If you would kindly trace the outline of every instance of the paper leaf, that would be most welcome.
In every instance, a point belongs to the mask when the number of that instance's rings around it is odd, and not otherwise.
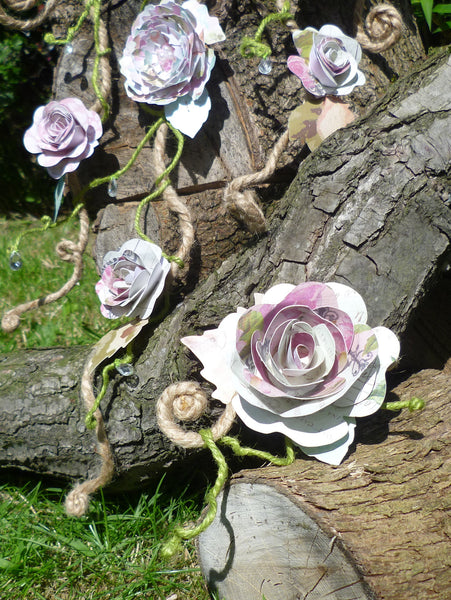
[[[59,211],[62,201],[65,184],[65,176],[62,176],[58,181],[55,189],[54,196],[54,211],[53,222],[55,223],[57,219]]]
[[[298,139],[307,144],[311,151],[315,150],[321,143],[325,139],[337,130],[351,123],[356,118],[350,109],[348,104],[332,98],[327,97],[323,100],[311,101],[306,101],[292,112],[289,118],[288,125],[290,139]]]
[[[326,97],[323,105],[321,114],[317,121],[317,130],[318,134],[323,140],[340,128],[344,127],[356,119],[355,115],[350,109],[348,104],[342,102],[334,98]]]
[[[293,32],[293,40],[296,47],[300,56],[308,62],[310,54],[313,44],[313,31],[306,29],[304,30],[297,30]]]
[[[306,101],[295,109],[290,115],[288,123],[289,136],[290,140],[298,139],[303,143],[307,144],[312,151],[320,145],[322,139],[317,132],[317,122],[322,113],[323,100],[316,101]]]
[[[208,117],[211,106],[211,101],[207,91],[205,89],[197,100],[193,100],[189,94],[184,95],[176,101],[164,107],[166,119],[177,129],[182,133],[192,138],[194,138]]]
[[[264,322],[264,317],[259,311],[251,309],[244,314],[240,319],[238,323],[239,330],[241,328],[242,334],[240,337],[240,341],[244,341],[246,345],[250,344],[253,333],[258,330],[262,329]]]
[[[145,319],[123,325],[117,329],[108,331],[94,346],[94,351],[85,369],[92,372],[106,359],[112,357],[119,350],[126,347],[141,331],[144,326],[148,323],[148,319]]]

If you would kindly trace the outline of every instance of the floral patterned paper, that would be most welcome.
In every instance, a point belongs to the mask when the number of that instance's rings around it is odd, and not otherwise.
[[[391,331],[383,327],[370,328],[366,323],[367,313],[364,301],[356,291],[343,284],[309,282],[298,285],[280,284],[255,297],[256,305],[247,310],[241,309],[225,318],[215,330],[207,331],[201,336],[187,336],[181,340],[204,364],[201,375],[216,386],[213,397],[225,403],[232,403],[238,415],[248,427],[262,433],[281,432],[293,440],[307,454],[331,464],[341,463],[354,437],[355,417],[373,414],[381,405],[386,394],[385,371],[399,356],[399,342]]]

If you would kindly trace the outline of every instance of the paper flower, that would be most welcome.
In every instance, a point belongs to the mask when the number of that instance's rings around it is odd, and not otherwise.
[[[156,301],[163,291],[165,280],[170,268],[170,263],[163,257],[160,247],[155,244],[139,239],[132,239],[123,244],[118,251],[109,251],[104,258],[101,278],[97,283],[95,288],[101,302],[101,311],[104,316],[110,319],[115,319],[122,316],[148,318],[152,312]]]
[[[179,131],[193,138],[208,117],[211,102],[205,87],[215,62],[214,51],[206,45],[225,40],[225,36],[216,18],[209,16],[207,8],[195,0],[187,0],[180,5],[172,0],[163,0],[157,5],[149,4],[137,17],[132,26],[120,63],[121,72],[126,77],[125,86],[127,94],[135,101],[164,106],[166,117]]]
[[[94,111],[87,109],[81,100],[77,98],[66,98],[60,101],[51,101],[47,105],[38,107],[34,113],[32,126],[25,132],[23,140],[26,149],[31,153],[38,154],[37,163],[46,168],[51,177],[58,179],[67,173],[75,171],[82,160],[91,156],[102,134],[102,124],[99,115]]]
[[[344,35],[340,29],[333,25],[324,25],[319,31],[309,27],[303,30],[297,30],[293,32],[293,40],[300,56],[288,56],[287,67],[300,78],[307,91],[317,97],[323,97],[327,95],[336,95],[341,96],[351,93],[354,87],[365,83],[365,75],[357,68],[361,58],[361,49],[359,43],[354,39]]]
[[[386,391],[385,370],[399,356],[399,341],[388,328],[366,326],[367,313],[364,301],[356,291],[342,284],[307,282],[296,286],[285,284],[276,285],[263,294],[256,294],[255,306],[247,310],[240,308],[222,321],[217,329],[207,331],[201,336],[184,337],[181,341],[203,362],[202,376],[217,387],[212,396],[226,404],[231,402],[238,415],[249,428],[262,433],[281,432],[294,441],[307,454],[331,464],[340,464],[354,438],[355,418],[372,414],[381,406]]]

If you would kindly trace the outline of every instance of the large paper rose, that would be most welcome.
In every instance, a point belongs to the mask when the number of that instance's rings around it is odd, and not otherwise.
[[[328,95],[345,95],[351,93],[354,87],[365,83],[365,75],[357,68],[361,58],[361,49],[359,43],[354,39],[347,36],[337,27],[333,25],[325,25],[318,31],[309,27],[303,30],[297,30],[293,32],[293,39],[300,56],[289,56],[287,62],[288,68],[300,78],[307,91],[317,97],[322,97]]]
[[[37,160],[40,165],[46,168],[51,177],[58,179],[67,173],[75,171],[82,160],[91,156],[102,134],[102,125],[100,117],[95,111],[89,110],[85,107],[82,101],[76,98],[66,98],[60,101],[51,101],[47,105],[38,107],[34,113],[32,126],[25,132],[23,140],[25,146],[28,151],[38,155]]]
[[[372,414],[381,406],[386,392],[385,371],[399,356],[399,341],[388,328],[366,326],[367,313],[364,301],[358,293],[343,284],[307,282],[297,286],[282,284],[273,287],[264,294],[256,294],[256,305],[247,310],[240,309],[226,317],[216,329],[204,332],[202,336],[185,337],[181,340],[203,363],[202,375],[217,387],[212,396],[227,404],[231,402],[239,416],[248,427],[262,433],[281,432],[298,444],[305,453],[331,464],[340,464],[354,438],[355,418]]]
[[[104,316],[111,319],[115,319],[122,316],[148,318],[152,312],[156,301],[163,291],[165,280],[170,268],[170,264],[162,255],[161,249],[155,244],[139,239],[132,239],[123,244],[118,251],[109,251],[104,258],[101,278],[97,283],[95,288],[101,302],[101,311]]]
[[[207,8],[195,0],[187,0],[180,5],[172,0],[163,0],[157,5],[149,4],[138,16],[132,26],[120,63],[121,72],[126,77],[125,86],[127,94],[135,101],[164,106],[166,118],[184,134],[194,137],[207,118],[211,105],[210,99],[205,87],[215,62],[214,51],[206,45],[225,40],[225,36],[217,19],[209,16]]]

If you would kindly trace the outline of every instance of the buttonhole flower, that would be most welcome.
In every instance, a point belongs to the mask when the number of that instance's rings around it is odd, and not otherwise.
[[[310,27],[303,30],[297,30],[293,32],[293,40],[300,56],[288,56],[287,67],[300,78],[306,90],[316,97],[323,97],[327,95],[341,96],[351,93],[354,87],[365,83],[365,75],[357,68],[362,56],[359,43],[354,39],[345,35],[339,28],[333,25],[325,25],[318,31]]]
[[[164,288],[165,280],[170,268],[170,264],[162,255],[161,248],[155,244],[141,239],[131,239],[122,245],[118,251],[110,251],[104,256],[101,278],[97,283],[95,288],[101,303],[101,312],[106,318],[115,319],[123,316],[147,319],[152,312],[156,302]]]
[[[358,293],[348,286],[336,283],[305,282],[297,286],[286,284],[275,285],[264,294],[256,294],[254,306],[247,310],[241,308],[225,317],[217,329],[206,331],[200,336],[188,336],[181,340],[203,363],[202,376],[216,386],[213,397],[225,403],[232,403],[239,417],[249,428],[262,433],[280,432],[300,446],[304,453],[331,464],[340,464],[354,438],[355,418],[372,414],[380,408],[386,392],[385,371],[399,356],[399,343],[395,335],[385,327],[370,328],[366,323],[367,313],[364,301]]]
[[[38,107],[34,113],[32,126],[25,132],[23,140],[26,150],[37,155],[37,163],[46,168],[50,176],[57,180],[67,173],[75,171],[82,160],[91,156],[98,145],[98,140],[102,134],[102,124],[99,115],[94,111],[87,109],[81,100],[77,98],[66,98],[60,101],[51,101],[47,105]]]
[[[217,18],[209,16],[207,8],[196,0],[188,0],[180,4],[172,0],[162,0],[159,4],[148,4],[138,16],[133,24],[120,61],[120,69],[125,78],[125,86],[128,96],[138,102],[164,106],[166,118],[175,127],[188,136],[194,137],[207,118],[211,107],[211,102],[205,87],[215,62],[215,53],[208,45],[223,41],[225,37]]]

